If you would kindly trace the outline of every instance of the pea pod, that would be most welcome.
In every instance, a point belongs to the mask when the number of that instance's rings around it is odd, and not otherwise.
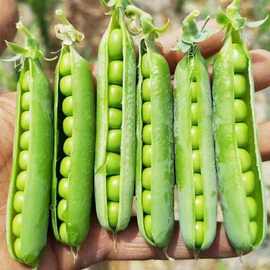
[[[229,240],[238,253],[243,253],[259,246],[264,239],[266,227],[266,216],[261,168],[261,162],[257,139],[254,106],[254,84],[252,76],[251,63],[251,59],[248,51],[242,39],[240,30],[244,25],[244,19],[239,15],[240,1],[234,1],[224,13],[220,14],[220,18],[225,18],[226,36],[224,46],[217,55],[214,64],[214,78],[213,85],[215,138],[217,163],[219,182],[219,190],[221,194],[221,198],[225,227]]]
[[[209,78],[206,64],[196,44],[196,39],[200,35],[201,40],[206,37],[205,33],[198,30],[195,19],[199,15],[199,11],[193,11],[183,22],[183,39],[180,44],[180,49],[187,54],[184,57],[178,64],[175,73],[175,120],[174,124],[175,138],[175,160],[176,180],[178,188],[179,198],[179,220],[182,236],[187,246],[191,249],[200,251],[209,248],[215,238],[216,228],[216,215],[217,199],[216,176],[213,133],[212,128],[212,104]]]
[[[63,44],[55,73],[54,112],[54,137],[55,143],[54,147],[53,170],[52,197],[52,222],[54,234],[57,240],[74,247],[78,247],[86,237],[90,226],[90,220],[93,184],[94,154],[95,126],[95,102],[93,82],[89,63],[78,54],[73,45],[74,42],[79,42],[83,37],[64,17],[61,10],[57,10],[57,14],[64,23],[56,26],[57,35],[63,42]],[[75,39],[71,40],[72,35]]]
[[[96,209],[99,222],[106,229],[116,232],[125,229],[129,223],[134,189],[135,171],[135,152],[136,148],[135,129],[135,114],[136,58],[132,40],[128,32],[124,19],[124,1],[119,1],[112,8],[112,16],[108,28],[103,36],[99,47],[98,58],[97,87],[97,123],[95,167],[95,195]]]
[[[17,86],[17,104],[15,136],[13,150],[12,174],[10,184],[8,199],[6,228],[7,234],[7,244],[10,255],[16,260],[27,265],[32,266],[36,265],[44,247],[46,246],[47,236],[51,171],[53,139],[52,132],[52,96],[49,87],[49,83],[41,68],[40,61],[42,57],[42,53],[36,40],[20,21],[17,25],[17,29],[23,32],[27,38],[27,42],[25,48],[13,43],[8,43],[8,46],[23,59]],[[24,98],[27,94],[28,98]]]
[[[144,35],[140,43],[139,52],[139,80],[137,88],[137,148],[136,171],[136,187],[137,215],[139,230],[146,240],[152,245],[162,248],[166,247],[170,240],[174,224],[173,201],[174,174],[173,157],[173,124],[172,91],[169,67],[165,58],[156,50],[154,42],[159,33],[165,29],[158,29],[154,27],[152,17],[141,10],[131,5],[126,8],[127,15],[137,15],[140,19]]]

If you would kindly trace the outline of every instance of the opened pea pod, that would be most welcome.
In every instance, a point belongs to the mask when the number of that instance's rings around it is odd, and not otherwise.
[[[229,239],[236,251],[241,254],[259,246],[264,239],[266,227],[266,215],[261,167],[261,160],[257,142],[256,127],[254,108],[254,84],[252,76],[251,63],[251,59],[248,51],[241,37],[241,30],[245,25],[245,19],[241,17],[239,12],[240,8],[240,1],[234,1],[227,8],[226,12],[222,12],[218,17],[218,21],[224,25],[226,32],[225,42],[223,47],[216,57],[214,64],[213,92],[214,106],[214,115],[216,155],[219,183],[225,228]]]
[[[182,236],[187,246],[191,249],[199,251],[209,248],[215,238],[216,228],[217,187],[212,122],[212,105],[210,83],[206,64],[202,56],[196,43],[206,38],[208,34],[203,30],[199,30],[196,23],[195,18],[199,15],[199,11],[193,11],[183,22],[183,28],[182,39],[179,44],[179,48],[182,52],[186,53],[184,57],[178,64],[175,73],[175,120],[174,124],[175,140],[175,163],[176,179],[179,197],[179,220]]]
[[[173,109],[172,105],[173,101],[169,67],[165,58],[160,54],[155,46],[155,40],[161,32],[165,31],[167,25],[161,29],[154,27],[152,17],[148,14],[134,6],[130,5],[125,9],[128,16],[136,16],[140,20],[143,35],[140,43],[139,52],[139,79],[137,87],[137,145],[136,168],[136,199],[138,224],[140,232],[149,243],[160,248],[165,248],[168,244],[170,240],[174,224],[173,201],[174,174],[173,157]]]
[[[49,202],[50,192],[53,139],[52,124],[52,95],[49,87],[49,83],[41,68],[41,62],[43,55],[36,40],[25,26],[20,21],[17,25],[17,29],[26,35],[26,44],[25,48],[13,43],[7,43],[9,48],[13,50],[21,59],[21,68],[19,74],[19,80],[17,86],[17,105],[15,136],[13,150],[12,173],[8,198],[6,230],[7,232],[7,244],[10,255],[16,260],[27,265],[32,266],[36,265],[44,247],[46,246],[49,208]]]
[[[62,40],[62,47],[55,73],[54,112],[54,146],[53,167],[52,200],[51,215],[54,234],[57,240],[73,247],[79,247],[82,242],[86,237],[90,227],[90,220],[93,185],[94,150],[95,130],[95,102],[93,82],[89,63],[77,53],[74,47],[74,43],[81,41],[84,36],[74,28],[64,17],[61,10],[57,10],[56,13],[63,23],[56,26],[56,34],[58,38]]]
[[[135,125],[136,105],[135,101],[136,75],[136,58],[132,40],[127,29],[124,18],[125,1],[109,1],[112,5],[111,18],[108,28],[103,36],[99,47],[98,58],[97,87],[97,109],[95,167],[95,194],[96,210],[99,222],[105,228],[113,232],[117,232],[126,228],[130,220],[134,189],[135,171],[136,134]]]

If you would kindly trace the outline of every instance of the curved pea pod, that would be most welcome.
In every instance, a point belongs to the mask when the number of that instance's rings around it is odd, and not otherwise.
[[[139,61],[139,80],[137,90],[137,149],[136,172],[136,184],[137,216],[139,229],[146,241],[152,245],[162,248],[166,247],[170,240],[174,224],[173,201],[174,176],[173,153],[173,106],[172,91],[169,68],[166,60],[162,55],[155,51],[153,47],[143,40],[141,43]],[[149,118],[150,119],[151,131],[150,140],[143,139],[143,131],[149,124],[144,121]],[[151,103],[151,111],[143,109]],[[148,149],[152,150],[148,154]],[[145,117],[148,113],[149,117]],[[151,161],[147,162],[148,158]]]
[[[12,177],[11,176],[7,210],[7,221],[6,225],[8,250],[12,257],[20,262],[34,267],[38,262],[39,257],[47,242],[47,234],[49,207],[50,187],[52,156],[53,143],[52,120],[52,97],[48,81],[40,66],[38,60],[27,58],[24,63],[24,67],[20,73],[17,89],[17,107],[15,136],[13,150]],[[23,95],[26,93],[30,94],[30,98],[27,103],[27,109],[23,109]],[[28,135],[24,141],[19,145],[25,131],[23,121],[26,123]],[[22,114],[29,115],[23,120]]]
[[[254,108],[254,85],[251,68],[251,60],[248,51],[240,37],[239,33],[234,31],[229,31],[226,37],[225,43],[223,47],[216,57],[214,64],[213,99],[214,99],[214,124],[216,151],[216,158],[219,181],[219,190],[221,194],[221,198],[225,228],[230,241],[237,252],[241,253],[249,251],[254,248],[258,247],[264,239],[266,227],[266,216],[261,168],[261,162],[256,133],[256,126]],[[242,77],[243,83],[239,83],[239,77]],[[256,202],[250,205],[249,201]],[[251,215],[250,212],[256,213]]]
[[[187,54],[178,64],[175,73],[175,82],[176,86],[175,95],[175,120],[174,124],[175,140],[175,159],[176,181],[178,186],[180,211],[179,220],[182,236],[188,248],[195,250],[204,250],[209,248],[215,238],[216,228],[216,213],[217,201],[216,174],[214,148],[214,143],[212,127],[212,106],[210,84],[206,65],[198,49],[196,49],[191,53]],[[202,234],[199,228],[202,227]]]
[[[54,137],[55,143],[54,148],[53,171],[52,196],[52,222],[54,234],[57,240],[74,247],[78,247],[86,237],[90,226],[90,220],[93,185],[94,153],[95,131],[95,99],[93,82],[89,63],[79,55],[73,46],[64,46],[61,51],[60,57],[56,69],[55,77],[54,108]],[[67,118],[73,120],[70,122],[66,121]],[[71,77],[70,82],[67,76]],[[71,130],[69,133],[65,130]]]
[[[136,147],[135,111],[136,107],[135,100],[136,76],[136,58],[132,40],[128,32],[124,21],[122,8],[116,8],[113,12],[109,26],[102,38],[99,48],[98,57],[97,88],[97,112],[95,170],[95,200],[98,219],[102,227],[112,231],[117,232],[126,228],[130,220],[135,178],[135,155]],[[107,183],[111,176],[117,176],[118,182],[112,191],[118,199],[115,201],[110,200],[110,185]],[[121,139],[111,147],[109,142],[110,134],[116,127],[121,134]],[[110,96],[112,89],[119,89],[122,94],[117,105],[111,101]],[[115,42],[115,35],[119,37]],[[119,150],[115,150],[117,145]]]

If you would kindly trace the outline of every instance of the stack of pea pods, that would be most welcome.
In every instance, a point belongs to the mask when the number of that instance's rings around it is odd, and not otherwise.
[[[17,115],[12,172],[8,201],[7,222],[7,241],[10,254],[17,261],[32,266],[37,265],[47,239],[49,211],[54,234],[57,240],[77,250],[86,237],[90,227],[92,197],[94,192],[97,217],[101,226],[114,233],[127,229],[131,217],[134,193],[136,197],[136,208],[139,231],[149,244],[164,249],[169,245],[174,226],[174,188],[179,200],[179,222],[182,238],[188,248],[198,253],[209,248],[213,242],[216,234],[218,193],[220,194],[224,226],[231,244],[239,255],[258,247],[264,240],[266,228],[266,215],[260,157],[256,133],[254,109],[254,85],[252,76],[250,55],[240,34],[247,21],[240,16],[240,0],[234,0],[226,9],[218,14],[217,21],[224,27],[225,39],[223,47],[214,58],[212,90],[205,60],[199,50],[198,43],[209,36],[204,27],[199,29],[196,22],[199,12],[195,10],[183,20],[183,31],[177,47],[185,55],[175,69],[173,90],[168,63],[155,44],[156,39],[167,29],[168,23],[159,28],[155,26],[151,15],[131,4],[129,0],[101,1],[110,10],[111,20],[101,40],[98,55],[96,96],[89,63],[78,54],[74,45],[83,39],[83,35],[68,22],[61,11],[56,11],[61,23],[55,26],[56,36],[63,42],[55,73],[54,98],[52,97],[48,82],[41,65],[44,56],[36,40],[27,28],[20,21],[16,27],[26,35],[26,47],[13,43],[8,43],[8,47],[21,57],[21,68],[18,82]],[[138,61],[132,35],[139,39]]]

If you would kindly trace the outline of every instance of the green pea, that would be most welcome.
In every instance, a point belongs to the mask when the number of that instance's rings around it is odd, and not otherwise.
[[[24,91],[28,91],[30,90],[31,74],[29,70],[25,72],[22,79],[21,85],[21,89]]]
[[[200,172],[200,151],[198,150],[194,150],[193,152],[192,150],[192,154],[193,168],[194,172]]]
[[[240,44],[233,44],[232,55],[232,60],[235,72],[243,72],[247,70],[248,66],[248,60],[243,49],[242,48]]]
[[[150,124],[146,125],[143,128],[143,140],[144,144],[151,144],[152,142],[152,138],[151,140],[152,134],[152,125]]]
[[[69,182],[67,178],[63,178],[59,181],[58,188],[58,192],[61,197],[65,199],[69,198],[68,197],[69,187]]]
[[[235,126],[235,131],[237,143],[238,147],[246,147],[248,145],[249,137],[249,129],[247,124],[245,123],[236,123]]]
[[[120,175],[116,175],[114,176],[108,177],[106,182],[107,196],[108,200],[116,202],[119,202],[119,198],[120,182]]]
[[[252,220],[249,224],[251,239],[253,240],[251,240],[253,244],[256,240],[257,236],[258,225],[257,227],[257,222],[253,221]]]
[[[197,221],[195,225],[195,245],[198,247],[200,247],[202,244],[204,240],[204,230],[205,230],[204,226],[204,222],[200,221]]]
[[[63,113],[67,116],[72,116],[73,114],[73,97],[71,96],[66,97],[63,101],[62,106]]]
[[[121,60],[123,57],[123,48],[122,33],[121,29],[114,29],[110,34],[108,42],[108,50],[110,59],[115,60]]]
[[[118,85],[109,85],[108,92],[109,90],[109,105],[110,107],[121,108],[122,104],[122,87]]]
[[[191,87],[191,94],[192,102],[196,102],[198,101],[198,97],[200,89],[200,87],[199,83],[195,82],[191,82],[190,89]]]
[[[68,75],[61,78],[60,83],[60,89],[61,93],[65,96],[69,96],[72,95],[72,75]]]
[[[17,214],[14,218],[12,222],[12,230],[13,234],[17,237],[19,237],[21,233],[22,221],[22,214],[20,213],[18,214]]]
[[[63,130],[66,136],[70,136],[68,137],[72,136],[73,127],[74,121],[72,116],[69,116],[65,118],[63,122]]]
[[[204,218],[204,196],[202,195],[200,195],[195,197],[195,214],[196,220],[203,220]]]
[[[70,156],[72,152],[73,148],[72,137],[70,137],[66,139],[63,146],[63,150],[65,154]]]
[[[147,53],[145,53],[142,58],[142,73],[143,77],[148,78],[150,77],[150,71],[149,58]]]
[[[112,108],[110,108],[109,111],[109,128],[112,129],[116,129],[121,128],[122,122],[122,111],[118,109]]]
[[[235,98],[243,98],[245,95],[247,88],[247,81],[245,76],[240,74],[235,74],[234,77],[234,88]]]
[[[61,76],[65,76],[71,74],[71,62],[70,53],[67,53],[67,52],[62,55],[61,60],[59,66],[59,72]]]
[[[198,124],[199,114],[199,107],[198,103],[192,103],[191,106],[191,111],[192,123],[193,125],[197,125]]]
[[[192,149],[199,149],[200,141],[200,128],[197,126],[192,126],[191,129],[191,135],[192,145]]]
[[[30,92],[26,92],[22,95],[21,100],[21,105],[22,109],[26,111],[27,110],[29,110],[30,106],[30,102],[31,96]]]
[[[67,226],[65,222],[61,223],[61,224],[59,228],[59,234],[62,241],[67,242],[68,242]]]
[[[20,238],[16,238],[16,240],[14,242],[14,250],[15,254],[19,259],[21,256],[21,251],[22,253],[21,246],[21,240]]]
[[[142,182],[143,188],[150,190],[151,190],[151,183],[152,175],[151,168],[145,168],[142,173]]]
[[[241,165],[242,171],[243,172],[244,172],[248,171],[251,167],[252,161],[251,162],[251,157],[249,153],[249,152],[244,149],[239,148],[238,151]]]
[[[58,218],[62,221],[66,221],[67,219],[67,206],[68,208],[67,200],[63,199],[62,198],[58,204],[57,208],[57,212]]]
[[[115,202],[108,202],[108,217],[109,223],[111,227],[116,227],[117,225],[118,219],[119,207],[119,203]]]
[[[255,176],[253,172],[254,171],[249,171],[247,172],[242,174],[242,180],[243,180],[246,193],[248,195],[252,194],[255,189]]]
[[[28,178],[28,176],[27,171],[21,171],[18,175],[16,181],[16,185],[17,189],[22,190],[22,192],[25,188],[26,182]]]
[[[143,211],[147,214],[151,214],[151,191],[148,190],[144,190],[142,194],[142,199]]]
[[[151,167],[151,163],[153,162],[151,162],[152,156],[152,149],[151,145],[144,145],[143,148],[143,165],[146,167]]]
[[[250,220],[256,219],[255,218],[257,215],[257,206],[256,202],[254,198],[249,196],[249,197],[246,198],[247,202],[249,216]]]
[[[28,111],[24,111],[23,113],[22,111],[21,118],[21,125],[22,129],[27,130],[29,130],[30,124],[30,112]]]
[[[19,155],[19,166],[22,170],[26,170],[28,168],[29,156],[29,152],[25,150],[23,151],[21,151]]]
[[[237,122],[241,122],[245,120],[247,116],[248,113],[247,108],[247,107],[244,101],[240,99],[235,99],[234,101],[234,105],[235,121]]]
[[[106,165],[107,175],[113,175],[120,174],[120,159],[121,159],[119,154],[111,153],[113,152],[108,152],[107,155],[107,160]]]
[[[26,131],[22,133],[20,137],[20,148],[24,150],[28,150],[29,148],[30,135],[30,131]]]
[[[152,222],[151,215],[145,215],[144,218],[144,226],[145,232],[148,237],[148,238],[152,239]]]
[[[151,99],[151,81],[149,77],[148,79],[144,79],[142,85],[142,96],[144,101],[150,101]]]
[[[142,107],[142,109],[143,113],[142,111],[143,121],[144,123],[149,124],[151,123],[151,102],[145,102]]]
[[[200,195],[203,194],[203,183],[201,174],[196,173],[194,174],[193,175],[193,179],[195,187],[195,193],[196,195]]]
[[[109,64],[109,73],[108,75],[109,83],[112,84],[122,85],[123,77],[123,62],[121,61],[111,61]]]
[[[17,191],[14,196],[13,206],[16,212],[22,212],[24,201],[24,192],[22,191]]]
[[[62,176],[67,178],[68,177],[71,170],[71,158],[67,156],[63,158],[60,165],[60,172]]]
[[[111,152],[115,152],[120,153],[121,139],[121,130],[119,129],[112,129],[114,130],[109,130],[108,135],[107,150]]]

